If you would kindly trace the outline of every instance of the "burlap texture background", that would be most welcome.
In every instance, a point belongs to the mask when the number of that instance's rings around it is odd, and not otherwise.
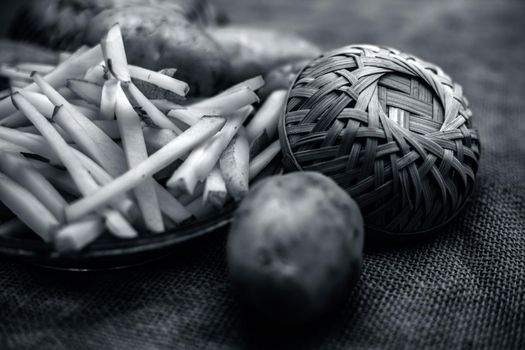
[[[362,275],[350,298],[332,320],[301,336],[277,337],[249,322],[229,287],[224,256],[224,231],[193,245],[158,263],[123,271],[86,274],[57,273],[0,259],[0,349],[235,349],[239,348],[386,349],[516,349],[525,348],[525,47],[525,2],[518,0],[442,0],[436,1],[382,0],[326,1],[304,0],[230,1],[222,0],[218,3],[230,10],[233,21],[297,31],[328,49],[350,43],[385,44],[420,56],[441,66],[463,86],[475,116],[474,121],[482,136],[482,156],[476,191],[465,211],[454,223],[434,237],[418,242],[385,248],[367,248]]]

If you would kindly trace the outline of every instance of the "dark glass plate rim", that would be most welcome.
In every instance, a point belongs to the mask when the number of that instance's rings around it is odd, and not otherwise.
[[[74,253],[62,253],[55,250],[48,244],[40,240],[29,238],[0,238],[0,255],[15,261],[31,263],[55,269],[76,270],[93,270],[121,268],[143,264],[163,257],[173,252],[175,246],[203,237],[217,231],[230,223],[236,206],[232,204],[225,209],[217,216],[206,220],[193,223],[169,230],[162,233],[145,235],[129,240],[112,240],[96,242],[82,250]]]

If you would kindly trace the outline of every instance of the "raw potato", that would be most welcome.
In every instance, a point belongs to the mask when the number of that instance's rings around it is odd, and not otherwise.
[[[49,64],[53,65],[58,63],[58,53],[36,45],[3,39],[0,42],[0,63],[3,64],[14,65],[20,63],[27,62]]]
[[[280,65],[304,59],[310,59],[322,53],[319,48],[313,44],[297,36],[276,31],[269,29],[262,29],[239,26],[230,26],[228,27],[210,28],[208,31],[212,38],[216,40],[226,53],[231,63],[232,69],[229,78],[232,82],[237,82],[260,74],[264,75],[274,68]]]
[[[273,91],[282,89],[288,91],[296,77],[299,73],[302,68],[307,64],[309,60],[300,60],[290,63],[284,64],[273,69],[264,77],[266,84],[260,89],[259,94],[262,99],[266,99]]]
[[[249,156],[250,154],[249,145],[246,134],[242,128],[239,133],[231,140],[228,146],[221,155],[219,162],[220,169],[224,179],[225,184],[229,192],[235,201],[239,201],[249,192]]]
[[[54,64],[58,63],[58,53],[49,50],[35,45],[2,39],[0,42],[0,64],[5,64],[14,65],[23,62],[36,62],[48,64]],[[8,80],[4,78],[0,78],[0,89],[8,88]]]
[[[13,22],[10,33],[13,38],[33,41],[48,45],[55,49],[74,50],[82,45],[83,33],[89,20],[105,10],[136,6],[148,6],[162,9],[166,12],[183,16],[192,23],[210,25],[223,23],[227,21],[226,16],[215,8],[208,0],[32,0],[18,12],[18,17]]]
[[[227,256],[231,280],[246,303],[269,319],[286,323],[298,323],[309,322],[333,309],[347,295],[352,284],[359,275],[364,235],[363,220],[357,204],[333,181],[322,174],[311,172],[299,172],[286,175],[269,178],[258,183],[241,203],[234,216],[227,245]]]

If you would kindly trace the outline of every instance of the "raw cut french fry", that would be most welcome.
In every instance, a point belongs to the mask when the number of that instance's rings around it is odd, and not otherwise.
[[[59,108],[55,110],[54,121],[58,124],[72,137],[82,150],[105,168],[110,174],[115,175],[122,173],[125,169],[125,165],[123,159],[123,151],[113,140],[76,109],[66,100],[52,87],[48,84],[37,74],[32,77],[47,97]]]
[[[260,137],[265,133],[268,140],[274,139],[277,131],[277,126],[279,117],[283,111],[283,109],[286,99],[287,92],[284,90],[278,90],[271,93],[270,95],[260,108],[246,127],[247,136],[250,143]]]
[[[20,152],[37,155],[49,159],[52,164],[62,164],[62,162],[58,159],[53,150],[42,136],[7,128],[0,127],[0,144],[3,142],[15,147],[13,150]],[[97,183],[101,185],[108,183],[112,180],[111,176],[97,164],[87,156],[76,149],[72,149],[72,151],[79,159],[82,164],[92,175]],[[129,212],[132,205],[132,203],[128,198],[125,202],[123,198],[119,211],[125,213]],[[79,192],[75,189],[74,192],[66,190],[68,192],[74,194]],[[49,180],[55,175],[46,176]],[[16,149],[16,147],[20,147],[20,149]]]
[[[72,56],[72,53],[63,51],[65,52],[59,52],[58,62],[61,63],[65,62],[66,60]]]
[[[77,57],[90,49],[90,47],[86,45],[82,45],[74,51],[72,52],[67,52],[68,55],[63,56],[67,58],[72,58]]]
[[[65,86],[67,79],[77,77],[84,73],[85,70],[103,59],[100,44],[90,49],[77,55],[73,55],[60,64],[51,72],[45,75],[44,79],[48,82],[48,84],[54,87]],[[9,97],[4,99],[0,100],[0,118],[7,116],[17,111]],[[38,84],[32,83],[24,88],[24,91],[33,91],[37,92],[39,89]]]
[[[122,140],[125,155],[127,162],[129,168],[133,168],[148,157],[146,146],[144,139],[140,118],[131,105],[121,88],[119,87],[115,108],[115,112]],[[133,189],[139,207],[141,211],[144,222],[147,229],[153,232],[163,232],[164,226],[155,188],[153,178],[149,178]]]
[[[171,77],[174,77],[175,73],[176,75],[177,69],[175,68],[164,68],[160,70],[159,69],[158,73],[161,74]]]
[[[175,120],[183,123],[188,126],[194,125],[203,115],[199,115],[195,113],[194,113],[186,108],[179,108],[168,111],[167,116],[173,120]]]
[[[2,99],[6,97],[10,96],[11,92],[11,89],[7,88],[9,89],[6,89],[0,90],[0,99]]]
[[[122,37],[120,27],[117,23],[111,27],[105,37],[101,40],[101,44],[106,64],[106,65],[113,76],[124,84],[127,84],[131,82],[131,78]]]
[[[65,99],[67,100],[72,104],[73,104],[84,107],[84,108],[95,109],[95,108],[98,109],[98,107],[80,98],[78,98],[75,94],[74,98],[69,98]]]
[[[188,204],[186,205],[186,209],[192,213],[193,217],[194,217],[199,220],[204,219],[210,215],[213,211],[217,210],[217,208],[208,204],[203,202],[203,198],[204,197],[200,196]]]
[[[96,126],[112,139],[119,139],[120,137],[120,131],[119,131],[117,122],[114,120],[93,120],[93,124]]]
[[[240,201],[248,193],[249,187],[249,162],[250,150],[248,141],[243,128],[232,140],[221,156],[219,162],[221,172],[228,191],[235,201]]]
[[[52,118],[55,106],[52,104],[46,96],[40,93],[18,89],[15,89],[15,91],[22,91],[24,95],[46,118],[50,119]],[[30,124],[26,117],[18,111],[0,121],[0,125],[15,127],[24,126]],[[98,111],[88,108],[81,106],[73,105],[74,108],[90,119],[97,119],[98,115]]]
[[[192,149],[199,144],[213,135],[223,127],[225,123],[225,119],[220,117],[203,117],[201,121],[184,132],[168,144],[156,152],[144,161],[92,194],[72,204],[66,208],[66,217],[71,220],[75,220],[103,205],[119,194],[125,193],[180,157]]]
[[[94,125],[95,125],[105,133],[111,138],[115,140],[116,139],[120,139],[120,132],[117,125],[116,121],[112,120],[93,120]],[[53,125],[65,140],[69,143],[73,143],[74,141],[60,126],[53,122]],[[34,126],[30,125],[30,126],[16,128],[20,131],[26,132],[28,133],[39,134],[38,130]]]
[[[115,119],[115,107],[118,90],[119,92],[120,82],[115,79],[111,79],[104,82],[102,89],[100,103],[100,117],[103,119],[111,120]]]
[[[163,182],[169,178],[178,167],[182,164],[182,160],[176,160],[176,161],[172,163],[163,169],[158,172],[154,174],[154,178],[158,181],[162,181]],[[150,152],[153,153],[155,152]]]
[[[205,185],[205,181],[200,181],[197,185],[193,194],[184,194],[176,198],[185,206],[192,202],[196,199],[200,197],[202,198],[203,196]]]
[[[111,182],[114,178],[99,165],[90,158],[81,152],[74,150],[75,155],[76,155],[81,163],[92,176],[99,186],[105,185]],[[135,217],[134,213],[137,212],[135,204],[126,194],[120,196],[116,196],[113,202],[116,203],[116,208],[122,213],[131,218]]]
[[[87,194],[96,190],[98,186],[91,176],[81,164],[71,148],[63,139],[53,126],[45,118],[28,100],[23,97],[22,93],[13,93],[12,98],[17,106],[35,126],[46,140],[53,151],[58,157],[70,173],[77,186],[83,193]]]
[[[183,107],[178,107],[180,108],[173,109],[168,112],[167,116],[173,119],[181,122],[188,126],[194,125],[201,118],[205,115],[218,115],[222,114],[218,111],[214,111],[198,112],[194,110],[196,109],[191,109]]]
[[[58,221],[48,209],[34,196],[27,190],[4,174],[0,172],[0,202],[4,203],[14,214],[46,242],[51,241],[53,230],[60,225]]]
[[[0,100],[0,120],[11,115],[16,112],[16,109],[12,103],[10,98],[9,96]]]
[[[25,149],[25,153],[29,153],[39,155],[50,160],[54,164],[60,164],[60,160],[56,156],[50,147],[43,138],[44,137],[38,135],[27,133],[22,132],[18,130],[0,126],[0,139],[8,142]]]
[[[262,76],[258,76],[251,78],[234,85],[223,91],[216,96],[223,96],[229,94],[238,90],[242,88],[247,88],[253,91],[255,91],[259,89],[263,86],[264,86],[265,82]]]
[[[102,51],[100,45],[96,46],[78,54],[72,55],[63,62],[58,65],[54,70],[44,76],[44,78],[49,85],[56,87],[65,86],[67,79],[78,77],[85,72],[85,70],[99,62],[103,59]],[[0,100],[0,119],[17,111],[9,97],[4,99]],[[24,91],[32,91],[36,92],[40,89],[36,83],[32,83],[24,88]]]
[[[46,96],[40,93],[36,92],[19,90],[14,90],[23,92],[24,96],[39,112],[43,114],[46,118],[51,119],[54,111],[55,106],[51,102]],[[28,120],[27,119],[24,115],[24,119]],[[23,113],[22,114],[23,117]]]
[[[222,112],[217,109],[201,108],[190,108],[177,104],[165,99],[161,100],[157,99],[158,100],[152,99],[151,102],[160,110],[167,115],[170,119],[184,123],[184,125],[189,126],[195,124],[202,116],[207,115],[221,115]]]
[[[71,175],[76,185],[83,195],[88,195],[96,191],[99,187],[88,171],[84,167],[75,154],[72,148],[62,139],[60,135],[43,115],[36,110],[20,93],[13,93],[12,98],[14,103],[38,129],[42,135],[47,141],[54,152]],[[126,220],[119,211],[112,210],[100,209],[105,218],[108,229],[117,236],[123,238],[129,238],[136,237],[137,233]]]
[[[80,162],[82,166],[86,169],[93,178],[98,185],[101,186],[107,184],[113,180],[113,177],[97,163],[83,153],[75,149],[71,149]],[[134,218],[133,213],[136,211],[134,202],[126,195],[116,196],[112,202],[119,211],[129,217]]]
[[[169,100],[165,99],[150,99],[150,100],[161,112],[166,113],[173,109],[182,108],[182,106]]]
[[[223,129],[216,135],[202,145],[193,150],[184,162],[174,173],[167,183],[167,187],[176,194],[187,193],[192,194],[198,182],[204,180],[219,160],[220,156],[231,140],[253,109],[251,106],[246,106],[230,116]]]
[[[43,77],[47,83],[56,88],[56,87],[65,86],[68,79],[79,77],[90,67],[92,67],[103,59],[102,51],[100,45],[99,45],[86,49],[86,51],[73,55],[63,62],[58,65],[55,69]],[[32,84],[25,89],[27,90],[38,91],[38,87],[36,84]]]
[[[203,204],[213,206],[218,208],[222,208],[227,198],[227,194],[228,194],[225,182],[220,170],[216,165],[212,170],[208,176],[206,177],[203,198]]]
[[[71,194],[76,197],[83,196],[80,192],[71,177],[68,173],[55,167],[48,163],[32,159],[28,159],[32,165],[58,189],[67,193]],[[73,150],[75,154],[79,159],[82,164],[93,177],[96,182],[101,186],[110,182],[114,179],[109,174],[93,161],[82,153],[75,150]],[[134,202],[127,195],[117,196],[114,201],[118,207],[119,211],[129,216],[133,217],[136,210]]]
[[[151,119],[155,125],[159,127],[171,130],[178,134],[183,132],[153,104],[132,82],[127,87],[130,94],[143,109]]]
[[[260,102],[259,101],[259,98],[253,91],[246,87],[242,87],[230,93],[222,96],[215,96],[201,101],[188,107],[199,109],[215,109],[219,110],[223,114],[228,114],[233,112],[245,106]]]
[[[42,136],[21,132],[18,130],[0,127],[0,138],[25,149],[25,153],[32,153],[48,159],[54,164],[62,164],[61,160],[57,157],[54,151],[46,140]],[[93,177],[96,182],[100,185],[104,185],[114,180],[107,172],[91,159],[81,152],[75,149],[71,149],[81,163]],[[114,201],[122,213],[132,213],[134,205],[128,197],[116,197]],[[66,190],[66,192],[74,194],[76,190],[70,191]],[[45,176],[49,179],[54,180],[51,176]],[[75,184],[73,187],[77,188]]]
[[[177,223],[179,223],[187,219],[191,215],[165,188],[155,181],[154,184],[162,213]],[[103,186],[112,182],[114,178],[110,175],[96,163],[82,153],[77,151],[76,153],[83,166],[90,172],[99,185]],[[121,195],[116,197],[122,202],[122,206],[127,203],[127,207],[122,207],[119,211],[126,212],[130,212],[134,210],[133,202],[132,202],[125,196]]]
[[[83,105],[85,106],[75,104],[71,104],[72,107],[86,118],[93,121],[98,120],[100,120],[100,116],[98,110],[91,106]]]
[[[63,139],[68,143],[73,143],[75,142],[68,133],[63,130],[60,126],[54,123],[51,125],[53,125]],[[27,133],[39,135],[40,133],[37,128],[36,128],[32,125],[28,126],[24,126],[16,129],[23,132],[27,132]],[[104,131],[102,128],[101,129]]]
[[[0,76],[6,77],[6,78],[25,81],[26,83],[30,83],[30,77],[31,71],[27,71],[21,70],[17,68],[5,65],[0,65]]]
[[[0,126],[3,126],[12,128],[16,128],[24,126],[30,125],[30,123],[20,111],[18,111],[5,118],[0,120]]]
[[[106,134],[93,123],[81,125],[78,123],[78,119],[73,119],[72,114],[63,106],[57,107],[53,118],[80,148],[85,153],[95,160],[112,175],[116,175],[124,170],[124,162],[122,158],[123,153],[120,147]],[[111,143],[111,148],[104,148]],[[103,141],[105,145],[101,145]]]
[[[0,150],[7,152],[18,153],[30,153],[32,152],[25,148],[5,140],[0,139]]]
[[[88,69],[87,70],[83,77],[84,80],[92,82],[96,84],[102,85],[105,81],[106,75],[106,71],[104,63],[104,61],[103,61],[98,64]]]
[[[54,123],[52,124],[62,137],[67,143],[72,143],[74,142],[71,138],[61,127]],[[39,132],[37,128],[32,125],[29,126],[16,128],[18,131],[39,135]]]
[[[81,194],[72,179],[70,175],[65,171],[59,169],[55,167],[48,163],[39,160],[33,159],[27,159],[31,166],[39,172],[43,176],[57,189],[61,191],[72,195],[80,198]]]
[[[166,90],[170,91],[180,96],[186,96],[189,90],[188,84],[184,82],[161,73],[153,71],[140,67],[130,65],[128,68],[132,78],[147,82]]]
[[[170,142],[177,136],[172,130],[166,129],[162,129],[145,126],[143,129],[143,133],[148,150],[148,153],[153,153],[159,149],[163,147]]]
[[[256,177],[277,155],[281,150],[280,141],[276,140],[265,149],[261,152],[255,157],[250,161],[249,176],[250,180]]]
[[[82,164],[91,174],[96,182],[100,185],[106,184],[112,180],[112,178],[104,169],[83,153],[73,148],[72,151],[78,158]],[[57,159],[54,151],[50,149],[46,142],[37,135],[32,138],[22,134],[17,134],[18,138],[22,140],[21,144],[26,146],[36,153],[48,158],[56,164],[62,162],[55,160]],[[125,197],[116,197],[114,202],[117,209],[121,212],[127,215],[133,211],[134,204],[131,200]],[[119,154],[118,163],[114,164],[116,171],[124,171],[126,168],[123,151],[119,148]],[[2,134],[2,129],[0,129],[0,138]],[[14,141],[18,141],[15,137]]]
[[[100,106],[102,91],[102,86],[85,80],[75,79],[68,79],[66,86],[72,91],[79,97],[89,103],[96,106]]]
[[[165,99],[151,99],[150,101],[160,110],[164,113],[168,113],[173,110],[181,110],[181,112],[189,114],[187,118],[194,119],[193,125],[201,117],[205,115],[220,115],[221,111],[217,109],[203,108],[196,108],[184,106]]]
[[[28,227],[18,218],[13,218],[8,221],[0,223],[0,237],[12,237],[20,235],[25,233],[28,231]]]
[[[104,224],[101,220],[95,217],[94,217],[76,222],[60,228],[57,231],[54,238],[54,245],[58,251],[65,252],[76,251],[80,250],[92,242],[103,233],[104,229],[105,229]]]
[[[275,157],[280,151],[280,146],[279,139],[267,147],[267,148],[254,158],[250,165],[249,170],[249,177],[252,181]],[[190,202],[185,205],[186,209],[197,219],[203,219],[210,215],[216,208],[205,203],[202,196],[198,196]]]
[[[137,237],[138,235],[137,231],[133,227],[119,211],[113,210],[103,209],[102,214],[104,218],[104,222],[109,231],[119,238],[129,239]]]
[[[54,216],[60,222],[64,222],[64,209],[67,204],[65,200],[48,180],[28,163],[24,157],[19,154],[0,152],[0,170],[25,188],[37,198]]]
[[[24,88],[30,84],[31,83],[26,80],[14,79],[13,78],[9,80],[9,84],[11,87],[12,88]]]
[[[18,64],[17,64],[16,68],[29,72],[29,73],[35,71],[41,74],[47,74],[49,73],[57,67],[54,65],[35,63],[20,63]]]
[[[155,187],[160,206],[163,214],[177,224],[179,224],[188,219],[193,215],[176,199],[161,185],[155,181]]]
[[[57,88],[56,87],[57,92],[61,95],[67,100],[74,99],[78,96],[66,86],[62,86]]]

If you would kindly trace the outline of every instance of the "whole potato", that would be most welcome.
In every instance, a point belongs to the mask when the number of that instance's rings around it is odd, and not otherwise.
[[[327,312],[344,299],[360,271],[364,232],[362,215],[355,201],[333,181],[322,174],[311,172],[297,172],[264,180],[256,185],[241,203],[234,217],[227,244],[228,265],[232,282],[241,297],[247,304],[267,318],[284,323],[301,323],[311,321]]]
[[[32,62],[46,64],[57,64],[59,59],[59,55],[58,53],[33,44],[13,41],[5,39],[0,39],[0,65],[15,65],[21,63]],[[9,79],[2,77],[0,79],[0,90],[2,90],[10,87]]]
[[[225,27],[212,27],[208,28],[208,32],[211,36],[224,50],[230,62],[232,68],[230,76],[230,83],[235,83],[252,77],[258,75],[265,75],[273,68],[283,64],[297,61],[303,59],[310,59],[318,56],[321,52],[317,46],[299,36],[268,29],[257,28],[241,26],[229,26]]]
[[[180,14],[189,21],[199,26],[212,25],[221,25],[228,21],[226,15],[215,7],[209,0],[31,0],[20,6],[14,15],[14,19],[10,27],[10,36],[14,39],[35,42],[50,48],[73,51],[83,44],[85,30],[89,27],[89,21],[103,11],[112,9],[123,10],[132,7],[145,7],[161,9],[165,14]]]
[[[264,76],[265,84],[258,92],[259,96],[263,99],[266,99],[273,91],[278,90],[289,90],[292,84],[296,77],[304,66],[310,61],[308,60],[299,60],[294,62],[288,63],[277,67],[273,69],[267,74]]]

